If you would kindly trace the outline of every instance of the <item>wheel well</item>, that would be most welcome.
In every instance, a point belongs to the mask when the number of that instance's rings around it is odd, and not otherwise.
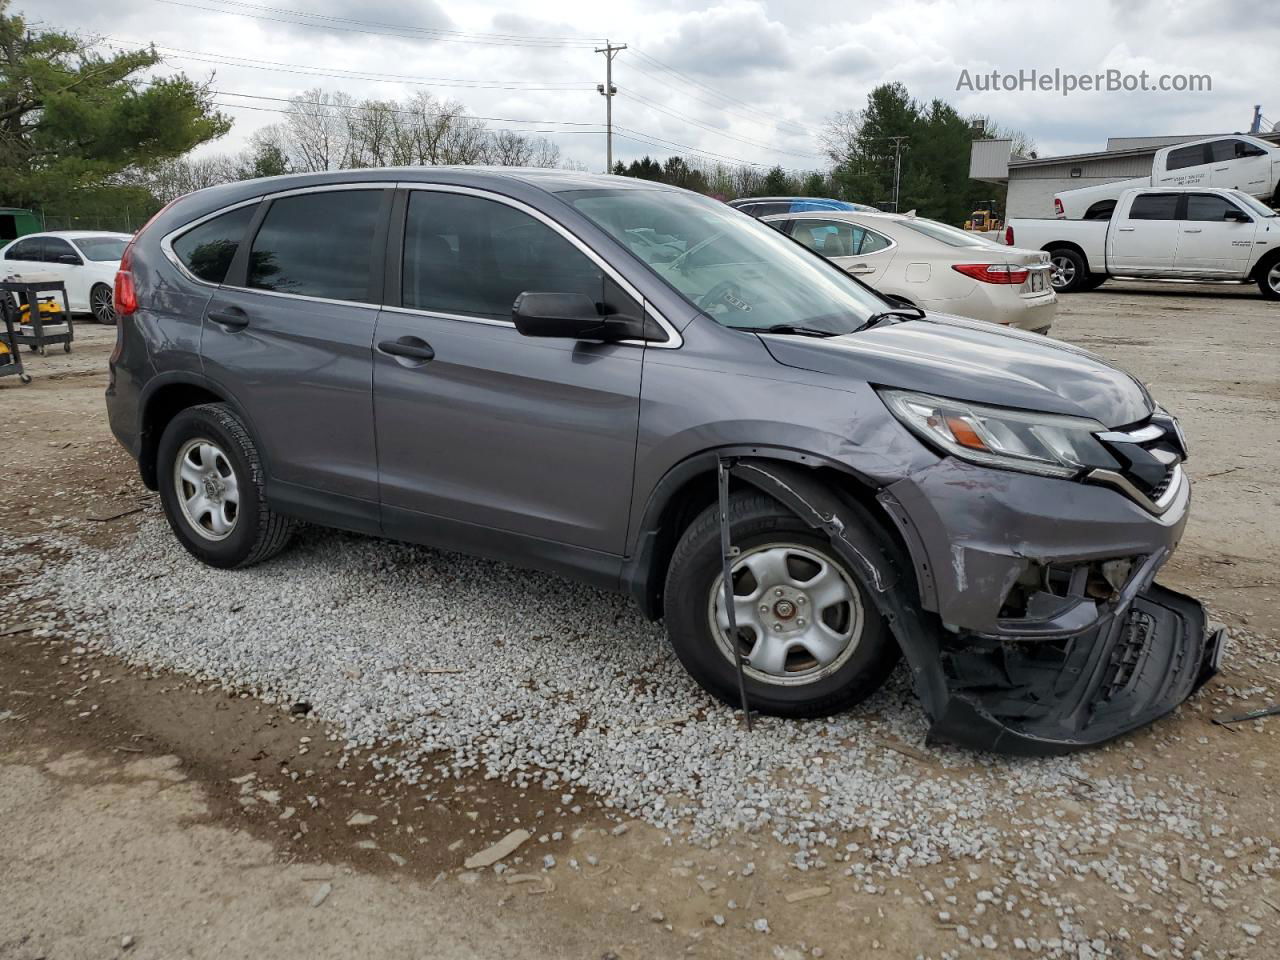
[[[1280,259],[1280,248],[1266,252],[1255,265],[1249,277],[1250,281],[1256,281],[1262,277],[1264,271],[1270,268],[1270,266]]]
[[[224,399],[205,387],[187,383],[174,383],[159,388],[148,400],[144,409],[141,426],[141,446],[139,465],[144,485],[153,490],[158,488],[156,459],[160,437],[173,418],[184,409],[207,403],[220,402]]]
[[[1045,252],[1052,254],[1055,250],[1064,249],[1071,250],[1079,255],[1083,261],[1087,272],[1091,272],[1089,269],[1089,258],[1081,246],[1069,241],[1055,241],[1040,248]]]
[[[718,500],[717,472],[712,469],[697,473],[687,479],[671,495],[662,509],[653,533],[654,538],[645,578],[643,596],[636,594],[644,612],[655,620],[662,615],[663,592],[669,564],[679,541],[684,532],[699,514]],[[843,497],[857,504],[876,527],[876,532],[885,537],[898,558],[909,558],[910,554],[901,534],[876,498],[874,489],[851,474],[832,467],[811,467],[824,483]],[[914,586],[913,570],[908,559],[904,564]],[[733,489],[740,490],[745,485],[739,480],[733,482]]]

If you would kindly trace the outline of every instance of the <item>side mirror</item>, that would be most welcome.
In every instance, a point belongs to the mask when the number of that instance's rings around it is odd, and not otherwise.
[[[558,338],[605,342],[644,338],[643,321],[617,314],[602,314],[596,303],[583,294],[526,291],[519,295],[513,305],[512,318],[518,332],[524,336]]]
[[[63,254],[58,257],[58,263],[70,265],[82,265],[81,259],[77,256],[73,254]]]
[[[1223,217],[1224,221],[1230,221],[1242,223],[1252,223],[1252,218],[1246,213],[1236,208],[1230,208],[1225,211]]]

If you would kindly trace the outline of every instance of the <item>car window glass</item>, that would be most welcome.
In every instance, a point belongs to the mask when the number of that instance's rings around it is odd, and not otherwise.
[[[337,300],[362,301],[369,300],[373,246],[384,191],[366,190],[321,191],[274,199],[251,246],[249,265],[248,287],[290,294]]]
[[[1262,152],[1247,142],[1237,139],[1228,139],[1226,140],[1214,141],[1211,145],[1211,161],[1217,163],[1225,162],[1244,157],[1257,155]]]
[[[243,236],[257,209],[254,203],[212,218],[186,232],[171,243],[173,251],[188,270],[199,279],[216,284],[223,282]]]
[[[1176,213],[1180,195],[1173,193],[1165,194],[1143,194],[1134,198],[1129,215],[1130,220],[1176,220]]]
[[[97,262],[108,262],[119,261],[128,242],[126,239],[113,237],[89,237],[77,239],[76,245],[84,258]]]
[[[1190,194],[1187,199],[1187,207],[1185,219],[1193,221],[1223,221],[1227,212],[1238,208],[1221,196],[1209,194]]]
[[[46,237],[43,241],[43,258],[46,263],[59,263],[62,256],[72,256],[79,260],[80,258],[68,242],[60,238]]]
[[[859,256],[874,253],[891,245],[889,239],[860,225],[841,220],[806,220],[796,222],[793,235],[804,245],[828,257]]]
[[[558,232],[520,210],[500,202],[463,194],[418,190],[410,194],[405,230],[402,277],[402,306],[436,312],[510,320],[513,303],[522,292],[578,293],[609,306],[610,312],[630,312],[614,296],[606,296],[605,275],[601,268]],[[638,240],[659,251],[667,239],[652,230]]]
[[[42,259],[42,247],[39,238],[27,238],[16,243],[6,252],[5,259],[10,260],[33,261]]]
[[[1207,144],[1198,144],[1197,145],[1175,149],[1169,152],[1166,162],[1166,168],[1170,171],[1206,163]]]
[[[566,191],[558,195],[619,242],[633,256],[701,312],[722,325],[746,329],[759,329],[782,325],[815,327],[835,333],[848,333],[860,327],[872,314],[885,310],[885,302],[829,261],[798,249],[796,244],[764,223],[739,216],[718,201],[683,191],[639,187],[620,189]]]
[[[901,226],[954,247],[986,246],[984,239],[975,234],[932,220],[908,217],[895,221]]]

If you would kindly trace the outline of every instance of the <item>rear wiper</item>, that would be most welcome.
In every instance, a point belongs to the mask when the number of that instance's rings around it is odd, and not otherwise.
[[[769,333],[789,335],[798,335],[825,338],[843,335],[836,332],[802,325],[786,324],[778,324],[762,328],[758,327],[734,326],[730,328],[756,333]]]
[[[925,311],[918,307],[913,306],[909,307],[904,306],[873,314],[857,329],[858,332],[868,330],[887,322],[892,321],[898,322],[909,319],[922,319],[926,317]]]

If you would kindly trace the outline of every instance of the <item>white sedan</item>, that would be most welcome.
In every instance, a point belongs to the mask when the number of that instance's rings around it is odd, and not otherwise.
[[[26,235],[6,245],[0,252],[0,275],[5,277],[27,273],[54,277],[65,282],[70,312],[91,314],[101,323],[114,324],[113,288],[114,280],[124,248],[131,238],[130,234],[90,231],[60,231]]]
[[[1049,331],[1058,305],[1051,281],[1052,267],[1046,252],[1002,246],[973,233],[910,214],[826,211],[769,216],[765,222],[830,260],[877,291],[907,300],[923,309],[992,322],[1042,333]]]

